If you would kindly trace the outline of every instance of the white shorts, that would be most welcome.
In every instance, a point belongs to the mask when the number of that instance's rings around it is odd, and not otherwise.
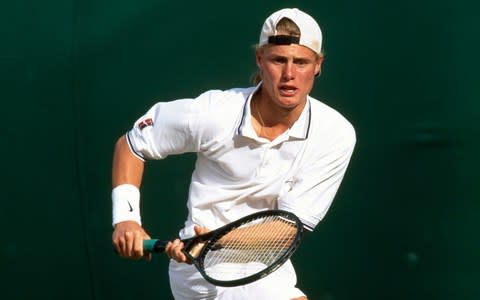
[[[176,300],[244,300],[252,299],[273,300],[287,300],[305,295],[302,291],[295,287],[296,283],[296,274],[290,259],[276,271],[261,279],[246,285],[235,287],[221,287],[215,286],[207,282],[196,269],[194,266],[170,260],[169,273],[171,290],[173,295]]]

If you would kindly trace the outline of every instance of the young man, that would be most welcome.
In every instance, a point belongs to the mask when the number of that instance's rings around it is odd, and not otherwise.
[[[198,153],[189,191],[188,204],[189,213],[179,237],[186,238],[208,231],[260,210],[279,209],[291,211],[299,217],[307,230],[313,230],[328,210],[343,178],[355,144],[355,132],[350,123],[333,109],[309,96],[316,76],[320,75],[323,56],[321,51],[322,35],[319,26],[312,17],[297,9],[283,9],[270,15],[263,25],[255,55],[258,68],[258,84],[254,87],[233,89],[225,91],[210,90],[194,99],[184,99],[156,104],[134,124],[134,128],[117,141],[113,163],[113,243],[119,254],[128,258],[137,259],[144,256],[142,240],[150,238],[141,226],[139,208],[140,188],[145,160],[162,159],[169,155],[190,152]],[[217,287],[206,282],[181,252],[183,245],[178,239],[167,245],[166,252],[171,259],[169,270],[171,288],[175,299],[308,299],[296,286],[296,275],[290,260],[273,273],[258,281],[244,286],[228,288]]]

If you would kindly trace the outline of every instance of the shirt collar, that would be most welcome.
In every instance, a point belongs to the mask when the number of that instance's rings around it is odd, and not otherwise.
[[[247,98],[244,105],[242,113],[242,118],[237,130],[237,134],[241,136],[243,136],[251,138],[256,138],[257,136],[254,129],[253,130],[251,112],[250,108],[250,104],[254,94],[256,93],[261,85],[261,81],[253,90]]]
[[[307,101],[305,106],[298,120],[294,123],[290,129],[289,135],[292,137],[300,139],[307,139],[309,134],[310,127],[311,121],[311,101],[310,97],[307,96]]]
[[[299,118],[292,126],[289,130],[288,135],[293,138],[300,139],[307,139],[309,134],[311,119],[311,100],[309,96],[307,98],[307,102]],[[252,124],[252,117],[250,108],[250,104],[252,100],[253,96],[258,90],[262,83],[261,81],[250,94],[245,102],[242,113],[242,118],[240,123],[237,129],[237,135],[243,136],[255,139],[258,138]]]

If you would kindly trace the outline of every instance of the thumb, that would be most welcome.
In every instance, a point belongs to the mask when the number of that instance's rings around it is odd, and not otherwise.
[[[208,228],[199,226],[200,225],[196,225],[194,226],[194,230],[196,234],[197,235],[201,235],[209,232],[210,230]]]

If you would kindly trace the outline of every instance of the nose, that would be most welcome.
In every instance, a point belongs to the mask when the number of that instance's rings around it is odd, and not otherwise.
[[[282,76],[285,81],[287,81],[291,80],[295,78],[295,66],[292,62],[289,62],[285,63],[283,71]]]

